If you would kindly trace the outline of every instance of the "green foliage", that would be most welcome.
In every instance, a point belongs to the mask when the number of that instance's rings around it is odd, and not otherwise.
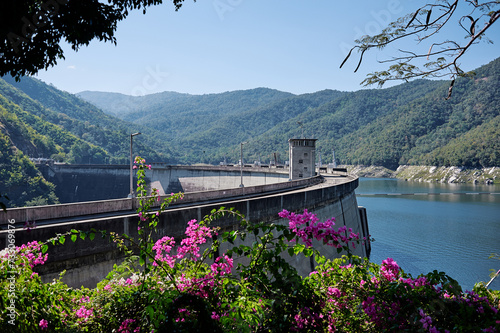
[[[129,136],[131,131],[147,133],[148,131],[136,126],[131,125],[105,114],[94,106],[66,92],[61,91],[36,79],[27,77],[18,82],[11,77],[6,76],[0,82],[0,93],[7,99],[17,105],[20,110],[16,109],[17,115],[22,114],[22,120],[63,148],[52,152],[39,152],[45,157],[55,156],[62,161],[73,163],[120,164],[126,164],[129,160]],[[146,136],[144,140],[135,140],[135,149],[148,158],[158,161],[162,156],[166,161],[171,154],[168,148],[161,148],[164,153],[160,155],[148,146],[159,147],[162,146],[156,141]]]
[[[483,40],[493,43],[485,36],[490,33],[492,27],[500,17],[500,7],[498,1],[455,1],[451,2],[441,1],[436,1],[424,4],[415,11],[404,16],[391,23],[378,34],[370,36],[366,35],[355,41],[357,45],[352,48],[340,66],[341,68],[352,55],[354,50],[359,51],[358,63],[355,72],[359,69],[366,51],[373,49],[382,49],[391,44],[395,44],[406,39],[414,39],[419,42],[412,47],[405,46],[397,51],[395,56],[380,62],[389,64],[387,69],[369,74],[362,84],[367,85],[378,84],[380,88],[388,81],[395,80],[407,82],[411,79],[416,78],[448,77],[452,80],[447,90],[446,99],[450,98],[457,78],[472,77],[476,74],[472,71],[466,72],[461,69],[460,58],[469,51],[471,47]],[[449,32],[454,30],[467,31],[464,39],[449,40]],[[462,13],[460,18],[456,20],[457,13]]]
[[[318,138],[317,153],[321,152],[323,162],[330,161],[331,150],[335,149],[338,164],[379,165],[394,169],[403,164],[418,165],[481,167],[500,166],[498,121],[500,58],[493,62],[476,70],[474,79],[465,78],[455,80],[453,99],[446,101],[441,96],[447,88],[446,82],[419,80],[382,90],[364,90],[350,93],[327,90],[298,96],[263,88],[200,96],[172,93],[164,93],[141,97],[101,93],[84,93],[80,95],[112,112],[124,111],[118,115],[137,124],[133,125],[106,114],[90,104],[32,78],[25,78],[19,83],[10,78],[0,80],[0,122],[16,148],[31,157],[52,157],[60,161],[75,163],[127,163],[129,156],[129,136],[132,128],[144,134],[134,141],[134,147],[150,160],[171,163],[206,163],[217,164],[225,159],[230,163],[238,162],[240,153],[240,142],[248,141],[244,149],[244,162],[261,161],[266,164],[277,152],[278,162],[285,162],[288,158],[287,139],[302,135],[301,122],[305,136]],[[33,201],[43,203],[43,197]]]
[[[495,144],[498,140],[498,134],[493,123],[488,125],[498,115],[500,66],[500,58],[489,64],[477,69],[474,79],[467,78],[457,79],[454,85],[454,98],[447,101],[442,98],[448,88],[448,82],[419,80],[382,90],[364,90],[348,93],[328,90],[296,96],[284,95],[277,92],[259,89],[212,95],[196,96],[171,93],[164,93],[141,97],[135,97],[106,93],[81,93],[82,97],[110,112],[115,112],[119,117],[164,131],[155,135],[171,142],[174,151],[179,152],[178,160],[183,163],[206,163],[217,164],[225,159],[232,164],[239,160],[240,142],[249,141],[244,147],[244,160],[251,163],[256,160],[266,163],[273,158],[273,153],[278,152],[282,162],[288,159],[287,139],[303,135],[298,122],[303,123],[304,136],[317,138],[318,150],[326,161],[330,161],[331,149],[335,148],[337,161],[343,164],[379,165],[394,169],[401,164],[430,164],[438,166],[457,163],[457,166],[482,167],[498,166],[499,162]],[[116,105],[128,105],[127,113],[118,113]],[[265,97],[258,100],[259,94]]]
[[[6,135],[0,132],[0,189],[7,194],[10,199],[2,203],[7,207],[11,207],[31,205],[41,205],[58,203],[58,199],[55,194],[55,186],[44,179],[31,161],[20,151],[15,149],[12,145],[12,143]]]
[[[35,241],[17,248],[10,247],[0,253],[0,331],[35,332],[46,330],[50,332],[220,332],[332,332],[454,331],[481,332],[499,330],[498,292],[491,292],[481,283],[473,292],[463,293],[459,284],[444,273],[435,271],[415,279],[408,275],[390,258],[377,265],[349,253],[347,244],[341,245],[335,235],[345,235],[342,227],[335,231],[331,219],[320,224],[313,213],[296,214],[283,211],[280,216],[289,220],[290,225],[270,223],[249,224],[238,211],[222,207],[213,211],[201,221],[189,220],[185,237],[178,245],[170,236],[155,240],[152,236],[157,230],[158,217],[172,200],[182,198],[181,194],[169,196],[160,204],[157,190],[148,193],[144,179],[147,164],[139,157],[135,159],[138,172],[139,238],[94,230],[82,231],[74,230],[57,235],[43,243]],[[127,255],[127,260],[116,266],[95,289],[72,289],[63,284],[60,278],[52,283],[42,283],[34,269],[46,261],[49,246],[64,246],[68,236],[74,243],[78,238],[91,241],[97,233],[113,242]],[[349,254],[333,261],[320,256],[317,250],[310,247],[312,236],[338,246]],[[294,262],[297,256],[314,257],[317,263],[316,270],[307,277],[301,277],[287,259],[288,254]],[[240,221],[240,229],[217,234],[219,228],[209,226],[227,215]]]

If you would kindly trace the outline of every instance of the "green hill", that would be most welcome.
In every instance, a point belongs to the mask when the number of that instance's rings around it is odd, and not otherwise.
[[[77,96],[59,90],[36,79],[27,77],[18,82],[8,76],[0,80],[0,126],[3,168],[0,177],[0,195],[14,191],[21,177],[36,183],[34,193],[20,193],[15,205],[22,205],[28,202],[56,202],[51,185],[40,177],[27,157],[43,157],[69,163],[128,163],[130,133],[143,132],[134,141],[136,149],[134,153],[145,157],[150,161],[187,164],[204,163],[217,164],[222,161],[235,162],[239,159],[241,141],[246,143],[244,147],[245,163],[257,160],[267,162],[277,155],[282,162],[288,159],[288,138],[302,136],[317,138],[318,153],[324,162],[331,162],[331,151],[335,149],[337,161],[342,164],[359,164],[384,166],[394,170],[400,165],[418,165],[487,167],[500,166],[500,111],[500,58],[477,69],[475,77],[458,79],[455,83],[452,99],[444,100],[450,82],[442,81],[418,80],[385,89],[369,89],[352,92],[326,90],[308,94],[297,95],[264,88],[203,95],[193,95],[168,92],[138,97],[102,92],[82,92]],[[48,193],[45,199],[41,200],[40,193]]]
[[[91,163],[126,164],[129,160],[129,134],[135,132],[147,132],[147,128],[126,122],[105,113],[93,105],[84,101],[72,94],[59,90],[36,79],[25,77],[19,83],[10,77],[4,77],[0,82],[0,94],[26,112],[29,118],[25,121],[33,126],[36,122],[40,128],[46,128],[45,122],[64,130],[82,140],[73,150],[73,154],[66,155],[71,152],[64,144],[65,151],[58,156],[44,155],[43,157],[52,157],[63,162],[76,163]],[[160,160],[169,161],[172,154],[168,149],[163,149],[163,153],[158,153],[153,147],[159,143],[154,140],[154,136],[145,135],[139,140],[135,140],[137,153],[151,160]],[[51,137],[52,133],[42,131],[40,133]],[[94,147],[99,147],[102,151],[97,152]],[[41,120],[36,120],[32,116],[36,116]]]
[[[38,133],[31,127],[26,125],[15,113],[11,112],[3,105],[6,102],[4,97],[0,95],[0,195],[7,195],[10,200],[1,197],[0,200],[4,205],[12,207],[18,206],[52,204],[57,203],[58,199],[55,194],[55,189],[54,185],[46,181],[23,151],[32,156],[38,156],[41,152],[51,150],[57,151],[60,147],[56,146],[54,142],[46,137]]]
[[[463,78],[456,81],[452,99],[444,100],[449,86],[449,81],[418,80],[385,89],[370,89],[353,92],[343,92],[326,90],[310,94],[294,95],[263,88],[208,95],[192,95],[169,92],[139,97],[134,97],[111,93],[83,92],[80,96],[104,109],[116,113],[120,118],[157,130],[150,133],[170,144],[176,160],[182,163],[196,163],[203,162],[216,164],[225,159],[234,162],[239,159],[240,142],[249,142],[244,146],[246,161],[261,160],[267,162],[276,151],[284,161],[288,158],[287,139],[303,135],[318,139],[318,151],[324,156],[323,161],[331,161],[331,153],[334,148],[338,162],[345,164],[379,165],[393,169],[402,164],[424,164],[478,167],[499,166],[500,162],[494,151],[499,134],[495,131],[480,131],[475,134],[469,132],[488,123],[499,114],[499,92],[500,60],[498,59],[477,69],[475,77],[471,79]],[[117,112],[116,106],[129,100],[127,111]],[[487,142],[480,148],[478,141]]]
[[[116,115],[117,105],[127,104],[130,111],[117,114],[122,119],[143,125],[155,130],[158,137],[173,146],[172,150],[177,152],[179,163],[196,163],[203,162],[217,164],[226,157],[232,160],[237,158],[240,141],[253,141],[284,122],[341,96],[346,93],[328,90],[298,96],[265,88],[258,88],[249,90],[229,92],[219,94],[197,95],[180,94],[168,92],[140,97],[135,97],[112,93],[82,92],[77,95]],[[277,141],[265,144],[266,150],[262,150],[261,154],[273,153],[277,147],[286,144],[288,137],[282,142]],[[135,108],[132,112],[130,106]]]
[[[7,83],[13,78],[0,79],[0,144],[1,148],[0,163],[0,195],[7,195],[11,200],[1,199],[9,207],[58,203],[54,185],[44,179],[30,158],[50,158],[60,162],[88,164],[121,163],[129,163],[129,131],[139,127],[108,116],[92,105],[77,98],[73,95],[58,90],[32,78],[25,78],[20,82]],[[143,156],[153,159],[161,159],[160,155],[153,150],[150,144],[139,143],[137,151]],[[126,126],[132,128],[126,131]]]

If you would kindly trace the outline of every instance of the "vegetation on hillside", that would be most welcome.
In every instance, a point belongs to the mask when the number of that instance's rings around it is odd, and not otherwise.
[[[33,98],[0,78],[0,132],[2,136],[2,154],[0,176],[0,194],[8,196],[9,200],[2,197],[2,203],[9,207],[51,204],[59,202],[54,190],[54,185],[43,178],[29,158],[41,158],[52,159],[58,162],[84,164],[129,163],[129,133],[122,129],[112,126],[123,122],[105,115],[102,111],[70,94],[58,90],[34,79],[24,78],[21,83],[13,83],[25,89]],[[159,158],[158,153],[136,140],[136,151],[141,151],[153,158]]]
[[[418,80],[386,89],[351,92],[325,91],[295,96],[278,95],[275,101],[256,106],[244,103],[246,94],[269,93],[265,89],[221,94],[198,96],[165,93],[165,104],[159,103],[163,98],[155,95],[143,97],[137,111],[119,116],[149,127],[163,128],[162,133],[155,132],[172,146],[177,153],[177,160],[182,163],[206,163],[217,164],[225,159],[232,163],[239,160],[240,142],[248,142],[244,147],[245,162],[261,161],[268,163],[277,152],[282,162],[288,159],[287,139],[302,136],[317,138],[318,151],[322,156],[322,162],[331,162],[333,148],[336,152],[337,162],[344,164],[380,165],[394,170],[401,164],[413,164],[452,165],[481,168],[500,165],[500,161],[495,153],[496,142],[500,141],[493,124],[488,125],[499,113],[499,100],[500,58],[488,64],[477,69],[475,78],[458,78],[454,86],[455,97],[446,101],[443,96],[448,88],[448,83],[443,81]],[[113,95],[99,93],[95,101],[105,110],[116,104]],[[96,93],[81,94],[92,103]],[[230,112],[225,103],[229,105],[239,112]],[[474,130],[482,125],[482,130]],[[199,100],[205,101],[202,107]]]
[[[128,123],[107,115],[99,109],[69,93],[64,92],[46,84],[39,80],[25,77],[19,83],[10,77],[4,77],[0,82],[0,94],[12,101],[29,114],[38,116],[44,122],[56,125],[80,139],[88,145],[100,147],[103,151],[96,155],[94,151],[89,151],[84,143],[74,148],[85,153],[80,162],[62,157],[63,161],[71,163],[89,163],[126,164],[129,160],[130,134],[136,132],[148,132],[139,126]],[[136,151],[153,160],[162,160],[169,161],[171,154],[168,148],[163,148],[164,154],[160,154],[150,147],[161,146],[157,141],[152,140],[153,136],[145,136],[135,140]],[[42,131],[41,134],[49,134]]]
[[[4,197],[0,197],[0,201],[7,207],[45,205],[58,203],[58,199],[55,193],[55,186],[51,183],[45,180],[35,166],[23,152],[14,147],[8,136],[4,133],[10,130],[5,124],[2,115],[0,115],[0,194],[7,195],[8,199]],[[0,105],[0,114],[3,108]]]
[[[386,89],[345,92],[326,90],[309,94],[295,95],[264,88],[198,96],[168,92],[140,97],[134,97],[117,94],[88,92],[80,94],[123,119],[107,114],[91,104],[33,78],[24,78],[19,82],[7,77],[0,81],[0,103],[4,124],[10,125],[10,131],[4,132],[18,149],[30,157],[44,157],[70,163],[128,163],[130,133],[143,132],[134,141],[135,150],[152,161],[179,164],[238,162],[240,155],[240,142],[246,142],[243,149],[245,163],[260,161],[265,164],[277,158],[279,163],[288,160],[288,139],[303,136],[317,138],[317,157],[321,154],[323,163],[330,162],[334,148],[338,164],[378,165],[394,170],[400,165],[425,165],[471,167],[480,168],[500,165],[499,141],[499,115],[500,58],[476,70],[476,77],[456,79],[454,99],[444,100],[442,96],[447,87],[447,82],[419,80]]]

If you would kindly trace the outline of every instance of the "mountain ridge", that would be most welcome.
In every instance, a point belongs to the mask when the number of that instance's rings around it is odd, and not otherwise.
[[[30,171],[24,175],[36,185],[36,192],[22,196],[24,201],[16,204],[49,202],[39,196],[43,189],[51,195],[50,202],[57,202],[50,185],[45,183],[27,157],[43,157],[71,163],[128,163],[130,133],[141,132],[141,136],[134,138],[134,154],[144,156],[148,161],[175,164],[218,163],[223,161],[238,162],[242,142],[244,142],[244,162],[260,161],[265,163],[277,156],[280,163],[288,159],[288,139],[304,136],[317,139],[317,155],[328,161],[334,148],[338,164],[378,165],[394,170],[401,165],[426,165],[480,168],[500,166],[500,58],[476,69],[476,77],[456,79],[452,99],[444,100],[450,83],[444,81],[417,80],[384,89],[363,89],[352,93],[325,89],[317,92],[298,95],[267,88],[259,88],[201,95],[167,92],[135,97],[116,93],[94,92],[80,93],[90,100],[93,95],[98,101],[86,101],[75,95],[60,90],[37,79],[27,77],[18,82],[9,77],[0,78],[0,126],[1,142],[4,149],[0,161],[4,165],[12,163],[0,177],[0,192],[17,184],[23,176],[23,167]]]

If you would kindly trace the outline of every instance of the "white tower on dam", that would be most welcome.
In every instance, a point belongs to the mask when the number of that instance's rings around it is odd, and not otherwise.
[[[317,139],[307,139],[289,139],[289,149],[290,163],[289,176],[290,180],[294,180],[302,178],[307,178],[315,176],[316,143]]]

